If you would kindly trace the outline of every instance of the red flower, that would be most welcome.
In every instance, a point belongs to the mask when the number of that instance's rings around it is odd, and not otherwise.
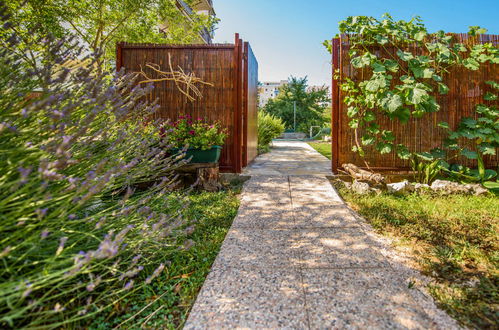
[[[195,135],[195,131],[194,130],[190,130],[192,131],[189,131],[190,136],[191,135]]]

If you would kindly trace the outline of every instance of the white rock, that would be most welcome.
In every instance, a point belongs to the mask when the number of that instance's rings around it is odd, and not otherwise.
[[[352,184],[351,182],[343,181],[342,181],[346,189],[351,190]]]
[[[489,191],[480,184],[466,184],[468,185],[464,185],[475,195],[478,196],[486,194],[488,194]]]
[[[414,185],[414,189],[417,191],[424,190],[428,190],[430,189],[430,185],[426,184],[417,183],[415,184]]]
[[[432,190],[438,192],[445,194],[466,193],[473,193],[473,189],[469,186],[460,184],[456,182],[449,181],[443,180],[436,180],[432,183],[431,188]]]
[[[352,191],[353,191],[358,194],[366,194],[370,192],[370,188],[369,184],[364,182],[360,182],[355,180],[351,186]]]
[[[404,180],[404,181],[396,183],[388,184],[386,185],[387,187],[388,192],[393,193],[399,193],[397,194],[412,192],[410,191],[414,191],[414,187],[411,183],[406,180]]]

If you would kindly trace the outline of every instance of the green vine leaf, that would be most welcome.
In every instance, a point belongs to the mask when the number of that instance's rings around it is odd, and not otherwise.
[[[436,74],[435,73],[432,77],[433,80],[437,82],[439,82],[443,81],[442,77]]]
[[[376,117],[374,113],[370,111],[367,111],[364,116],[364,118],[363,118],[365,122],[371,122],[377,119],[376,118]]]
[[[398,62],[394,60],[385,60],[384,64],[387,70],[389,70],[391,72],[398,72],[399,68]]]
[[[376,140],[377,139],[373,136],[365,134],[361,139],[362,144],[365,146],[372,145]]]
[[[469,26],[469,30],[468,34],[472,35],[470,36],[475,36],[480,34],[484,34],[487,33],[487,29],[483,28],[482,28],[479,26]]]
[[[475,71],[479,69],[480,65],[478,61],[473,58],[468,58],[464,60],[463,59],[463,63],[465,67],[471,70]]]
[[[375,73],[386,73],[386,68],[382,63],[378,62],[374,62],[372,66],[374,74]]]
[[[348,125],[349,125],[350,128],[355,129],[359,127],[359,121],[358,119],[354,119],[350,121]]]
[[[400,108],[393,113],[389,115],[391,119],[396,118],[402,123],[405,124],[408,122],[411,116],[411,111],[407,108]]]
[[[401,144],[398,144],[396,150],[397,155],[399,158],[407,160],[408,159],[411,157],[411,154],[407,147]]]
[[[356,116],[358,113],[359,109],[357,107],[351,106],[349,108],[348,106],[347,112],[347,116],[351,118],[352,117]]]
[[[498,96],[497,95],[490,92],[487,92],[484,97],[484,100],[490,101],[494,101],[498,99]]]
[[[376,135],[380,133],[380,127],[379,125],[375,123],[372,123],[368,126],[367,131],[370,133],[374,135]]]
[[[422,84],[418,83],[417,85],[410,90],[408,99],[410,103],[415,104],[415,105],[424,102],[425,99],[427,99],[428,95],[427,91],[422,87]]]
[[[381,135],[383,140],[388,142],[389,141],[394,141],[395,139],[395,137],[392,131],[383,130],[382,135]]]
[[[498,83],[494,81],[486,81],[486,84],[490,85],[492,88],[497,89],[499,90],[499,83]]]
[[[390,92],[385,95],[387,96],[380,100],[380,105],[386,110],[390,113],[394,113],[396,111],[402,106],[403,106],[403,100],[401,96]]]
[[[408,61],[414,58],[413,54],[409,52],[405,52],[400,50],[397,51],[397,56],[403,60],[404,61]]]
[[[438,89],[439,93],[443,95],[448,94],[449,90],[449,87],[443,83],[438,83]]]
[[[479,150],[485,155],[490,155],[495,156],[496,154],[496,148],[490,144],[484,144],[480,146],[479,145]]]
[[[423,30],[421,31],[420,31],[415,34],[414,35],[414,39],[418,41],[421,41],[426,37],[427,33],[427,32]]]
[[[367,82],[366,87],[365,87],[367,91],[373,92],[377,92],[378,90],[387,86],[387,84],[384,76],[380,75],[374,75],[372,79]]]
[[[406,75],[402,75],[400,79],[402,83],[403,82],[406,85],[411,85],[415,83],[415,81],[414,77]]]
[[[440,122],[439,124],[438,122],[438,127],[439,127],[449,130],[450,128],[449,124],[446,122]]]
[[[380,142],[376,144],[376,149],[382,154],[387,154],[391,152],[392,150],[393,144],[389,143],[386,143]]]

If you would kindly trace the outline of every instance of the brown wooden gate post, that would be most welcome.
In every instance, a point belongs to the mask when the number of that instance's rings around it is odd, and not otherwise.
[[[122,49],[123,43],[119,42],[116,46],[116,71],[120,71],[123,65],[122,56]]]
[[[235,35],[234,60],[234,69],[235,73],[234,82],[234,104],[235,108],[233,126],[234,124],[234,153],[233,157],[234,171],[239,174],[242,170],[242,149],[241,151],[242,124],[241,120],[242,116],[242,41],[239,37],[238,32]]]
[[[340,47],[341,43],[339,38],[334,38],[332,41],[332,86],[332,120],[331,124],[332,132],[332,171],[336,174],[339,167],[339,132],[340,110],[340,96],[339,81],[340,77],[336,78],[336,71],[340,69],[339,57],[340,53]]]
[[[249,68],[248,58],[249,48],[249,43],[245,41],[244,45],[243,60],[244,63],[243,68],[243,84],[242,103],[243,107],[242,112],[242,128],[243,132],[242,137],[242,166],[245,167],[248,165],[248,90]]]

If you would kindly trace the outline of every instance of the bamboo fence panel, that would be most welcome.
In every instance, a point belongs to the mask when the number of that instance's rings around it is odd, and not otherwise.
[[[453,67],[443,77],[444,82],[449,86],[449,93],[445,95],[433,94],[441,107],[438,112],[426,114],[423,118],[417,119],[411,118],[410,123],[404,124],[389,119],[382,115],[377,115],[377,123],[384,129],[393,131],[396,138],[396,143],[401,143],[407,146],[411,151],[422,152],[441,147],[448,134],[444,129],[437,126],[439,122],[448,122],[451,128],[455,130],[462,117],[468,117],[477,118],[475,108],[479,103],[490,104],[490,102],[482,100],[485,93],[493,89],[484,82],[491,80],[499,80],[499,65],[489,63],[481,65],[480,70],[474,71],[461,67]],[[357,82],[366,79],[369,73],[368,69],[356,69],[351,64],[348,52],[350,47],[348,35],[333,39],[333,71],[339,69],[339,80],[333,79],[333,90],[332,122],[333,156],[332,165],[334,173],[345,163],[353,163],[359,166],[364,166],[365,159],[372,169],[380,171],[386,170],[400,171],[409,169],[409,162],[399,159],[394,152],[389,154],[381,155],[372,147],[365,147],[366,154],[364,159],[351,149],[355,145],[353,131],[348,125],[347,107],[343,100],[345,96],[339,86],[340,82],[347,77]],[[472,44],[491,42],[497,47],[499,43],[499,35],[482,35],[478,37],[470,37],[466,34],[453,34],[456,42]],[[378,48],[371,48],[375,53],[384,55],[389,54],[396,56],[396,47],[386,47],[386,50]],[[485,156],[486,167],[493,168],[498,166],[499,156]],[[477,163],[464,157],[457,157],[452,161],[472,167]],[[405,49],[423,56],[424,50],[410,46]],[[395,73],[393,78],[399,78]]]

